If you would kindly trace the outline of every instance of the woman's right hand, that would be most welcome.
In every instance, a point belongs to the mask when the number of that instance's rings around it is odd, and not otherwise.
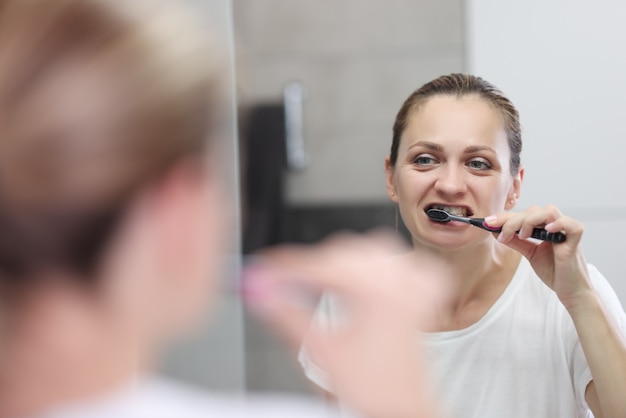
[[[576,308],[594,293],[590,280],[581,244],[584,229],[582,223],[562,214],[556,206],[550,205],[545,207],[533,206],[521,212],[504,212],[485,219],[490,227],[501,227],[502,229],[497,239],[502,243],[517,251],[529,260],[534,270],[544,283],[554,291],[562,303],[569,311]],[[560,232],[565,233],[567,238],[564,242],[554,243],[544,241],[538,242],[528,239],[535,227],[544,228],[550,233]]]
[[[404,248],[390,235],[378,233],[365,236],[341,235],[314,246],[285,246],[263,251],[260,255],[262,261],[251,267],[244,274],[248,306],[277,331],[298,347],[306,333],[307,353],[328,375],[339,399],[359,412],[371,417],[439,417],[428,369],[419,344],[419,330],[428,327],[434,322],[436,306],[444,302],[447,294],[447,273],[445,267],[428,258],[396,257]],[[347,315],[340,328],[330,331],[317,328],[310,322],[316,307],[316,297],[306,298],[307,294],[319,295],[325,291],[330,291],[339,299]]]

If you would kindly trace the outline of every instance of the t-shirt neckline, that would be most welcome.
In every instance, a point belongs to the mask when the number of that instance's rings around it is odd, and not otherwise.
[[[456,330],[426,333],[424,335],[427,341],[432,342],[444,342],[469,337],[474,334],[479,332],[500,316],[505,309],[509,306],[521,285],[526,278],[528,270],[532,267],[525,257],[521,257],[516,270],[510,282],[503,292],[487,312],[479,320],[467,327],[462,329]]]

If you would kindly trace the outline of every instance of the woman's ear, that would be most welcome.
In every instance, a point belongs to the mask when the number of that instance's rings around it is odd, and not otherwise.
[[[513,182],[508,197],[507,195],[507,200],[505,204],[505,209],[510,210],[514,208],[517,204],[519,200],[521,192],[521,188],[525,171],[521,165],[519,169],[517,175],[513,177]]]
[[[395,167],[391,163],[390,157],[388,155],[385,159],[385,168],[386,184],[386,188],[388,196],[393,203],[398,203],[398,196],[395,181]]]
[[[193,162],[188,164],[183,163],[173,168],[169,176],[162,181],[158,205],[156,212],[159,244],[157,250],[164,291],[163,295],[170,305],[170,320],[175,334],[196,322],[216,295],[218,275],[226,245],[224,241],[228,238],[229,222],[227,215],[229,204],[222,194],[217,175]]]
[[[222,262],[225,234],[224,230],[230,226],[220,208],[228,206],[220,196],[216,179],[206,175],[197,166],[183,162],[171,168],[167,174],[141,192],[131,206],[125,225],[108,255],[105,271],[109,297],[126,313],[126,320],[135,328],[137,333],[151,339],[168,340],[185,331],[199,319],[212,304],[213,298],[217,293],[217,271]]]

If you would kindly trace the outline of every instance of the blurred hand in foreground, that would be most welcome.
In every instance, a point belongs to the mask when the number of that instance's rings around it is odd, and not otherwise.
[[[306,334],[307,352],[327,374],[339,400],[358,412],[370,417],[434,417],[439,416],[428,368],[420,346],[419,331],[431,328],[436,318],[437,307],[444,303],[448,292],[446,267],[429,258],[398,256],[404,249],[397,239],[386,233],[375,233],[364,236],[338,235],[316,246],[284,246],[262,251],[259,262],[249,265],[244,274],[244,292],[248,306],[279,333],[298,347]],[[328,291],[337,297],[345,311],[345,317],[340,328],[331,330],[317,328],[311,321],[319,294]]]

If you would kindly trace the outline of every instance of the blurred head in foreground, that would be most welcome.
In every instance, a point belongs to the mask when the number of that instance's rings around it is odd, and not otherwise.
[[[227,242],[229,202],[220,184],[215,147],[222,75],[219,56],[204,33],[179,8],[180,0],[0,0],[0,417],[33,417],[81,400],[105,396],[105,392],[127,387],[142,366],[148,365],[159,346],[193,323],[215,295],[215,282]],[[329,371],[346,401],[369,416],[432,416],[433,402],[422,372],[424,364],[415,351],[415,328],[432,316],[428,308],[439,288],[417,278],[416,270],[428,277],[439,275],[439,269],[388,262],[397,251],[392,240],[376,236],[366,240],[345,237],[311,249],[286,248],[263,254],[273,267],[257,267],[247,301],[275,330],[297,343],[309,327],[315,304],[303,308],[289,291],[292,282],[314,290],[331,289],[351,304],[351,321],[344,333],[308,333],[309,345]],[[160,407],[166,398],[160,391],[154,397],[135,399],[152,411],[139,416],[191,416]],[[302,406],[294,413],[262,413],[252,406],[244,416],[323,416],[318,411]],[[201,416],[234,416],[211,409]],[[179,403],[188,404],[188,396],[173,396]],[[138,416],[106,412],[96,416]],[[379,280],[385,273],[394,280]]]
[[[12,375],[10,370],[20,368],[20,359],[10,358],[13,344],[38,344],[45,334],[28,332],[37,328],[37,318],[46,317],[56,333],[67,333],[73,344],[49,355],[80,361],[86,345],[100,346],[99,350],[126,356],[131,350],[117,343],[132,340],[134,355],[187,325],[209,301],[225,235],[225,203],[211,157],[214,107],[219,97],[221,65],[207,35],[173,2],[157,1],[81,0],[5,0],[0,3],[0,299],[0,389]],[[107,366],[86,362],[86,369]]]

